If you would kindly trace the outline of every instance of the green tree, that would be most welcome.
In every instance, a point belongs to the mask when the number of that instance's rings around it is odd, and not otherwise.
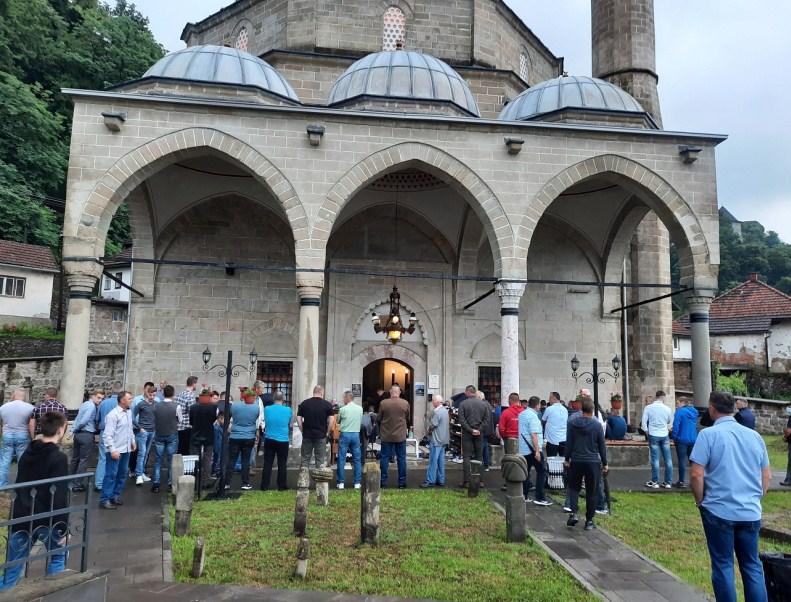
[[[775,283],[775,287],[785,293],[791,295],[791,276],[784,276]]]

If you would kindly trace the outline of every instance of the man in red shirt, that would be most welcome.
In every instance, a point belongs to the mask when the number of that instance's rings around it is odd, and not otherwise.
[[[499,435],[503,440],[510,439],[517,439],[519,435],[519,428],[518,417],[524,408],[520,405],[519,393],[510,393],[508,399],[509,403],[509,407],[502,412],[498,425]]]

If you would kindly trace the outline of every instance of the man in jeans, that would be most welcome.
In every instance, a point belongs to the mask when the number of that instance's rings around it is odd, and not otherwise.
[[[447,408],[443,404],[443,396],[433,394],[432,399],[433,412],[429,421],[429,462],[426,474],[425,481],[421,484],[421,488],[427,488],[435,486],[445,487],[445,449],[449,443],[449,417]]]
[[[250,462],[255,443],[256,435],[261,422],[259,400],[258,396],[251,396],[231,406],[231,422],[228,442],[229,450],[229,460],[226,467],[225,484],[225,489],[230,489],[233,468],[237,458],[241,455],[241,490],[251,490],[250,477]]]
[[[398,471],[398,489],[406,488],[407,475],[406,458],[406,441],[410,416],[410,407],[408,402],[400,397],[401,391],[399,385],[393,385],[390,389],[390,397],[381,402],[379,408],[379,422],[381,443],[380,469],[381,473],[380,484],[383,489],[387,486],[390,459],[395,455]]]
[[[491,418],[491,412],[487,403],[477,397],[474,385],[468,385],[465,390],[467,397],[460,403],[458,416],[462,431],[463,481],[459,487],[468,487],[470,478],[472,460],[482,461],[483,438],[484,433],[488,432]]]
[[[11,400],[0,407],[0,433],[2,433],[2,443],[0,447],[0,486],[6,485],[8,481],[8,475],[11,463],[14,458],[19,461],[31,441],[29,429],[29,424],[35,408],[25,400],[25,390],[18,389],[13,392]]]
[[[641,423],[642,428],[648,438],[651,466],[651,479],[645,483],[646,487],[656,489],[662,487],[668,489],[672,488],[673,468],[669,434],[672,424],[671,411],[664,402],[665,394],[662,390],[656,392],[654,401],[645,408]],[[662,455],[665,467],[665,480],[660,486],[659,479],[660,454]]]
[[[691,452],[697,437],[697,431],[698,411],[690,405],[690,399],[682,397],[677,400],[673,423],[672,434],[676,449],[678,465],[678,480],[675,485],[678,488],[686,488],[686,470],[688,465]]]
[[[73,436],[73,444],[71,464],[71,474],[80,474],[86,471],[89,458],[96,447],[95,438],[99,429],[99,420],[98,409],[104,398],[104,391],[100,389],[95,389],[88,400],[82,403],[72,426]],[[84,486],[80,483],[75,483],[71,491],[78,492],[84,491]]]
[[[105,450],[102,436],[105,426],[105,421],[108,414],[117,407],[118,397],[122,389],[122,383],[119,381],[115,381],[112,386],[112,394],[103,400],[98,409],[98,417],[99,421],[98,430],[99,434],[98,441],[98,457],[96,469],[94,475],[94,487],[96,491],[102,491],[103,479],[105,471],[106,450]]]
[[[137,450],[135,466],[136,485],[140,486],[151,479],[144,474],[149,450],[153,441],[155,424],[154,409],[156,402],[155,395],[156,391],[153,383],[147,383],[141,400],[133,408],[132,412],[133,418],[133,424],[137,429],[135,435]]]
[[[300,404],[297,413],[297,422],[303,437],[301,451],[301,465],[309,467],[311,458],[315,457],[315,464],[317,468],[327,466],[327,438],[334,424],[334,419],[332,405],[324,397],[324,388],[318,384],[313,391],[313,397],[305,400]]]
[[[544,496],[545,480],[545,473],[543,451],[543,429],[538,413],[540,399],[536,396],[532,396],[528,401],[528,408],[518,415],[519,435],[519,453],[525,458],[528,468],[528,477],[523,483],[523,493],[526,501],[529,501],[530,481],[529,477],[530,469],[534,466],[536,473],[536,496],[532,503],[541,506],[549,506],[553,504]]]
[[[123,390],[119,395],[117,407],[106,416],[105,428],[102,436],[106,452],[105,472],[100,500],[100,508],[109,510],[114,509],[123,504],[120,496],[124,489],[127,477],[130,453],[136,449],[136,444],[133,431],[131,413],[129,409],[132,401],[132,394]]]
[[[710,394],[708,413],[715,424],[700,432],[691,455],[692,463],[690,485],[700,512],[711,560],[713,591],[718,602],[736,602],[734,566],[734,552],[738,561],[744,587],[744,599],[750,602],[764,602],[768,599],[762,565],[759,556],[759,536],[762,512],[761,499],[768,489],[772,475],[765,443],[758,433],[737,423],[734,418],[734,401],[731,393],[715,391]]]
[[[163,461],[168,470],[168,487],[172,483],[171,464],[173,455],[177,452],[178,444],[178,437],[177,432],[179,421],[180,408],[173,399],[175,391],[173,386],[165,385],[163,389],[163,400],[154,405],[154,444],[156,453],[152,479],[152,492],[157,494],[160,490],[161,472]]]
[[[191,439],[191,426],[189,420],[189,411],[191,406],[195,403],[196,397],[195,391],[198,380],[196,376],[189,376],[186,381],[186,387],[177,397],[176,402],[180,409],[180,416],[178,428],[178,453],[184,455],[188,455],[190,451]]]
[[[345,461],[347,450],[351,450],[353,461],[353,467],[354,489],[360,489],[362,468],[361,463],[361,451],[360,434],[363,410],[361,405],[354,403],[351,390],[345,390],[343,394],[343,404],[338,413],[338,421],[340,432],[337,466],[337,489],[344,489],[344,475]]]

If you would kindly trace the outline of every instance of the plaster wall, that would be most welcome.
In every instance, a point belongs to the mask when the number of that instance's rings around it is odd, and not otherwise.
[[[791,321],[783,321],[772,324],[771,335],[769,342],[769,357],[770,371],[774,373],[791,373]]]
[[[766,368],[766,355],[764,345],[764,333],[742,333],[730,335],[714,335],[710,336],[712,360],[725,368],[734,368],[743,367],[749,369],[756,368]]]
[[[0,266],[0,275],[19,278],[25,278],[25,292],[22,298],[6,296],[0,296],[0,321],[8,317],[11,323],[19,322],[18,318],[24,318],[49,319],[51,306],[54,274],[50,273],[9,266]]]
[[[691,360],[692,355],[691,338],[687,336],[682,336],[674,335],[673,360]]]

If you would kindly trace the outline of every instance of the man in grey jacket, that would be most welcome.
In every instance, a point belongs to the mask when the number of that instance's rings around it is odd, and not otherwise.
[[[459,407],[459,421],[462,428],[463,481],[460,487],[464,488],[468,486],[470,478],[472,460],[482,461],[483,445],[484,434],[488,432],[492,414],[489,404],[484,400],[479,399],[476,394],[476,388],[472,385],[468,385],[465,390],[467,396],[461,403]]]
[[[443,404],[442,396],[435,394],[432,398],[433,412],[430,419],[430,424],[428,433],[430,437],[429,446],[429,463],[426,474],[425,480],[421,485],[422,489],[436,486],[445,487],[445,449],[449,442],[449,417],[447,408]]]

